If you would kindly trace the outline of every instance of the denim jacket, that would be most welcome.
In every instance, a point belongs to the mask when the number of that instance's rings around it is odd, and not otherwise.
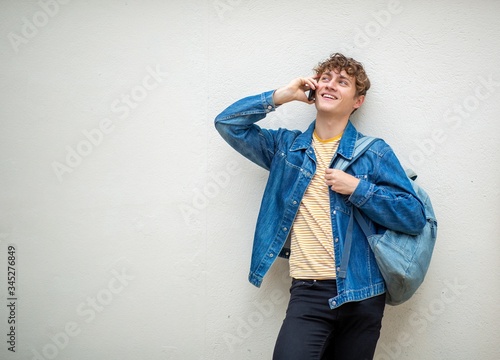
[[[244,98],[231,105],[215,118],[215,126],[220,134],[234,149],[253,162],[269,171],[269,175],[257,220],[252,253],[249,281],[259,288],[264,276],[278,256],[288,258],[290,253],[289,246],[290,231],[303,196],[316,170],[316,156],[311,142],[315,124],[314,120],[305,132],[282,129],[274,130],[264,129],[254,124],[276,109],[273,99],[273,90],[258,95]],[[386,228],[410,234],[418,234],[425,224],[425,215],[423,204],[413,191],[411,184],[393,151],[383,140],[378,140],[345,171],[361,180],[351,196],[345,196],[329,190],[333,241],[336,263],[340,264],[343,253],[343,246],[352,207],[356,205],[371,225],[373,232],[382,233]],[[355,222],[349,261],[345,274],[339,276],[340,269],[337,265],[337,296],[329,300],[330,307],[335,308],[346,302],[362,300],[385,293],[385,284],[365,235]],[[356,139],[362,136],[349,120],[332,163],[338,156],[351,160]]]

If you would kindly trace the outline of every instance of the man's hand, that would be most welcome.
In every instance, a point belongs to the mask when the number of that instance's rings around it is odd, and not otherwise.
[[[308,103],[309,104],[313,104],[314,100],[309,101],[305,92],[309,90],[315,90],[317,85],[317,75],[312,77],[304,78],[297,78],[293,80],[286,86],[279,88],[274,92],[273,96],[273,100],[276,106],[284,104],[284,103],[296,100]]]
[[[328,168],[325,172],[325,182],[331,189],[331,190],[343,195],[350,195],[353,193],[360,181],[360,180],[353,176],[348,174],[341,170]]]

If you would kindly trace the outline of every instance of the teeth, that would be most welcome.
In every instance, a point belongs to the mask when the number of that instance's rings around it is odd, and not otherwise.
[[[323,97],[336,100],[337,98],[335,96],[328,94],[324,94]]]

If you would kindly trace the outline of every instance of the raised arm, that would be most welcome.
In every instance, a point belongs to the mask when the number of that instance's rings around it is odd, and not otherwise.
[[[259,95],[250,96],[237,101],[227,108],[215,118],[215,127],[227,143],[244,156],[265,169],[269,169],[273,157],[276,150],[276,144],[282,132],[278,130],[263,129],[257,125],[255,123],[265,118],[268,113],[275,111],[277,106],[293,101],[301,101],[310,104],[315,103],[307,99],[306,90],[315,89],[317,83],[314,77],[308,78],[297,78],[293,80],[286,86],[276,89],[278,90],[265,92]]]

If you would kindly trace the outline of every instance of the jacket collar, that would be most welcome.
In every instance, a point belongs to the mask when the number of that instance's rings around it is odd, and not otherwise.
[[[351,160],[353,156],[356,143],[358,137],[362,136],[356,129],[350,120],[349,120],[347,124],[341,139],[339,146],[337,150],[337,154],[343,157],[348,160]]]
[[[307,130],[296,137],[290,148],[290,151],[304,150],[309,148],[311,146],[313,133],[314,133],[315,125],[316,121],[313,121],[309,126]]]
[[[357,138],[361,135],[356,129],[350,120],[349,120],[344,130],[337,152],[337,154],[349,160],[352,159]],[[307,149],[311,146],[313,133],[315,128],[315,120],[310,125],[306,131],[301,134],[295,139],[290,148],[290,151],[302,150]]]

